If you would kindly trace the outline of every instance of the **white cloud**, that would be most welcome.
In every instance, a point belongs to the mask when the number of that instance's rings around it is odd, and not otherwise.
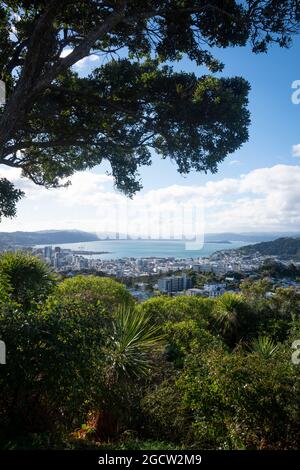
[[[89,67],[93,65],[100,60],[99,56],[95,54],[90,54],[92,55],[87,56],[75,63],[74,68],[78,69],[78,71],[82,71],[85,67]],[[73,50],[72,48],[66,48],[61,52],[60,57],[64,58],[68,56]]]
[[[28,180],[21,178],[18,170],[7,168],[1,169],[1,176],[5,176],[26,192],[26,198],[19,205],[17,218],[11,221],[4,219],[0,226],[0,230],[33,230],[55,228],[75,228],[94,231],[126,231],[133,232],[150,230],[160,217],[163,228],[168,229],[171,216],[180,230],[182,206],[204,208],[205,215],[206,231],[235,231],[300,230],[300,165],[276,165],[269,168],[260,168],[235,178],[224,178],[217,181],[208,181],[203,186],[172,185],[139,193],[131,200],[114,190],[111,176],[94,172],[80,172],[71,177],[72,185],[67,188],[48,190],[36,186]]]
[[[61,58],[63,58],[67,56],[71,53],[73,49],[71,48],[66,48],[64,49],[63,49],[60,55]]]
[[[97,64],[94,64],[100,60],[100,57],[95,54],[92,54],[92,55],[85,57],[77,62],[74,66],[76,68],[80,70],[84,69],[85,67],[89,67]]]
[[[293,156],[296,157],[300,157],[300,144],[295,144],[294,146],[293,144],[292,150]]]

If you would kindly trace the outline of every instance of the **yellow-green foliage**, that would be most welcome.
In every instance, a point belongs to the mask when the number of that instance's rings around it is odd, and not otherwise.
[[[106,312],[112,312],[120,305],[134,306],[134,302],[133,298],[127,290],[125,286],[111,279],[102,277],[92,276],[93,275],[85,276],[80,275],[72,278],[66,279],[60,283],[55,291],[49,300],[62,308],[67,308],[71,306],[75,309],[75,305],[79,309],[85,309],[91,307],[97,307],[99,310],[102,309]]]

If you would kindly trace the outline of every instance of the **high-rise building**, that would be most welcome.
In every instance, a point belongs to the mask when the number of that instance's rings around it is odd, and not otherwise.
[[[185,274],[181,275],[183,276],[173,276],[162,278],[158,280],[158,289],[163,293],[169,293],[183,291],[191,287],[192,287],[191,279]]]
[[[45,246],[44,249],[44,256],[47,260],[51,260],[52,252],[52,247],[50,246]]]
[[[55,269],[58,269],[61,265],[61,256],[59,251],[55,251],[53,262],[53,265]]]

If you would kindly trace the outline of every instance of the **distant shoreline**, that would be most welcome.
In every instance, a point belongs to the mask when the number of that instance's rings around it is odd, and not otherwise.
[[[159,242],[180,242],[184,243],[189,242],[193,242],[197,240],[195,239],[158,239],[138,238],[100,238],[96,241],[123,241],[133,241],[138,242],[140,241],[145,242],[150,242],[154,241]],[[204,241],[204,243],[215,244],[232,244],[232,242],[227,240],[217,240],[215,241]]]
[[[196,239],[158,239],[136,238],[138,239],[130,238],[102,238],[104,239],[98,238],[100,239],[90,241],[74,242],[71,241],[55,243],[30,244],[16,245],[17,246],[32,246],[36,247],[53,246],[81,244],[83,246],[88,243],[101,242],[156,242],[165,243],[163,242],[169,243],[171,242],[192,243],[196,241]],[[222,244],[231,245],[233,241],[225,240],[217,240],[215,241],[204,241],[203,244]],[[111,253],[109,252],[102,252],[105,253]]]
[[[97,251],[79,250],[71,250],[72,252],[72,254],[79,255],[96,255],[109,254],[112,252],[106,251]]]

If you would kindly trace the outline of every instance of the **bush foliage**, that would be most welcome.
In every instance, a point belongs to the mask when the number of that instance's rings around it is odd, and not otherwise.
[[[299,367],[291,362],[292,340],[300,338],[299,295],[292,289],[278,289],[270,299],[265,296],[267,285],[263,282],[243,284],[241,294],[225,294],[213,300],[186,296],[153,298],[137,305],[124,286],[110,279],[91,276],[81,276],[59,281],[40,260],[21,253],[3,255],[0,259],[0,339],[6,342],[8,364],[1,366],[0,387],[0,441],[2,448],[45,447],[81,448],[102,445],[109,439],[115,448],[142,448],[144,441],[147,448],[163,448],[242,449],[297,449],[299,441],[300,392]]]

